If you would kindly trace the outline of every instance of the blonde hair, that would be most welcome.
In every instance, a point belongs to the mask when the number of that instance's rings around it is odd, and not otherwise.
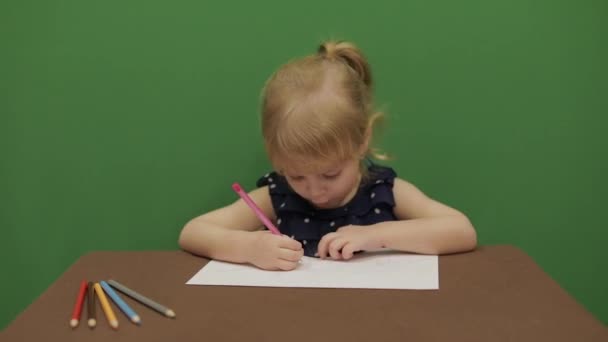
[[[261,122],[266,151],[274,167],[280,172],[288,161],[297,161],[309,163],[314,160],[320,162],[356,158],[373,157],[377,159],[386,159],[384,155],[377,153],[368,146],[367,150],[361,153],[362,148],[366,142],[370,142],[374,124],[383,117],[382,113],[373,111],[372,92],[372,77],[369,64],[358,48],[351,43],[330,41],[321,44],[316,54],[294,60],[280,67],[267,81],[262,95]],[[316,166],[309,164],[312,169]]]

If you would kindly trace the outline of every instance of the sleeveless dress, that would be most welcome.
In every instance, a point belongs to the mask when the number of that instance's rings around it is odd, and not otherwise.
[[[344,206],[330,209],[318,209],[291,189],[284,177],[275,172],[268,173],[257,181],[257,187],[268,186],[270,197],[277,219],[276,225],[280,232],[300,242],[304,249],[304,255],[313,257],[316,253],[318,244],[323,236],[347,225],[370,225],[381,222],[398,220],[393,211],[394,206],[393,185],[396,174],[392,168],[371,164],[368,167],[368,177],[362,180],[357,192],[353,198]]]

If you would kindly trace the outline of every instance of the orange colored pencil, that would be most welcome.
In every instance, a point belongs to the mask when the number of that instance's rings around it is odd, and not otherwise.
[[[115,315],[99,283],[95,282],[94,287],[95,291],[97,294],[103,310],[109,323],[112,328],[117,329],[119,325]]]
[[[74,328],[78,326],[81,314],[87,287],[87,281],[83,280],[80,287],[78,294],[77,299],[75,303],[71,318],[70,323],[69,323],[72,328]]]

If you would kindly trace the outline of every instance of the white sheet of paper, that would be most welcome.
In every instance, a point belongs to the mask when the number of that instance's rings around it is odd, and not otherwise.
[[[384,252],[368,252],[356,255],[353,259],[346,261],[322,260],[317,258],[303,257],[301,263],[294,271],[270,271],[262,270],[251,265],[229,263],[218,261],[210,261],[187,282],[188,285],[218,285],[243,286],[288,287],[329,288],[364,288],[387,289],[410,289],[427,290],[439,288],[438,263],[438,256],[417,255],[383,251]]]

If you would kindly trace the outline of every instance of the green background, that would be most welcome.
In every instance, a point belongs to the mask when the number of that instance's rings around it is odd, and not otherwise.
[[[177,250],[177,236],[184,223],[194,216],[237,199],[229,185],[236,180],[251,190],[257,177],[269,169],[260,138],[258,114],[259,92],[269,74],[288,59],[310,53],[326,38],[348,39],[358,44],[368,56],[376,81],[376,100],[389,118],[378,145],[396,158],[389,165],[428,194],[467,213],[476,226],[481,244],[514,244],[530,255],[542,268],[600,320],[608,324],[608,236],[606,223],[608,96],[608,3],[604,1],[513,0],[509,1],[464,0],[360,1],[141,1],[37,1],[7,0],[0,2],[0,258],[2,265],[0,327],[5,327],[80,256],[92,250]]]

